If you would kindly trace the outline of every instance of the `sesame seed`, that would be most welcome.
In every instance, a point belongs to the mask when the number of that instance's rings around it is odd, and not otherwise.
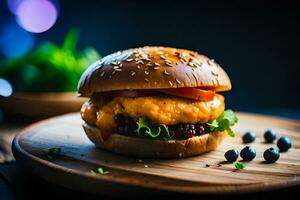
[[[143,64],[145,63],[141,60],[139,60],[135,63],[138,64]]]
[[[135,76],[136,72],[132,71],[131,72],[131,76]]]
[[[165,64],[170,67],[173,67],[171,63],[166,62]]]
[[[123,65],[121,62],[118,66],[121,68]]]
[[[165,75],[169,75],[169,74],[165,69],[163,73]]]
[[[211,70],[211,74],[214,76],[218,76],[218,74],[216,72],[212,71]]]
[[[114,66],[113,69],[118,69],[120,67],[118,66]]]
[[[111,74],[112,75],[114,75],[116,71],[114,69]]]
[[[176,77],[175,80],[178,84],[182,84],[181,83]]]
[[[194,67],[194,63],[190,62],[188,62],[188,64],[190,67]]]
[[[129,62],[133,61],[133,59],[131,58],[127,58],[126,61]]]
[[[146,66],[152,66],[154,64],[150,63],[147,63]]]
[[[214,63],[214,59],[210,59],[212,60],[207,60],[208,65],[212,65]]]
[[[101,72],[100,76],[103,77],[105,75],[105,71]]]
[[[182,58],[180,58],[180,61],[183,63],[185,63],[185,60]]]
[[[154,62],[155,67],[156,66],[160,66],[160,64],[156,62]]]
[[[169,85],[172,86],[173,86],[173,84],[170,80],[169,82]]]
[[[147,71],[143,72],[147,75],[149,75],[149,72]]]
[[[184,52],[181,54],[181,56],[186,57],[188,54]]]
[[[140,65],[137,65],[137,68],[140,69],[141,68]]]
[[[145,169],[146,168],[150,167],[148,165],[144,165]]]
[[[167,58],[163,55],[160,55],[160,58],[164,60]]]
[[[116,72],[121,72],[123,70],[120,68],[115,69]]]
[[[149,80],[147,78],[143,79],[147,82],[149,82]]]
[[[115,61],[110,64],[114,65],[118,65],[119,64]]]
[[[152,69],[157,70],[159,69],[159,66],[156,66]]]

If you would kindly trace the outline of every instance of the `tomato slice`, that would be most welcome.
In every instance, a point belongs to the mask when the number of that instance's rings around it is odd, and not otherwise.
[[[212,100],[215,94],[215,91],[210,90],[206,90],[195,88],[170,88],[168,89],[161,89],[159,90],[160,92],[176,96],[187,98],[191,99],[204,101],[208,101]]]
[[[159,92],[175,96],[191,99],[203,101],[208,101],[212,100],[215,94],[215,91],[211,90],[207,90],[195,88],[170,88],[168,89],[161,89],[153,90],[155,89],[143,90],[124,90],[112,91],[105,93],[108,95],[118,97],[124,96],[129,97],[133,97],[152,96],[159,94],[157,93]]]

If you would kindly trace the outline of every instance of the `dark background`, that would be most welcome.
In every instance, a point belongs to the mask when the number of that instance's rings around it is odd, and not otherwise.
[[[102,0],[59,0],[60,10],[59,17],[55,25],[49,31],[36,35],[37,42],[45,40],[52,40],[60,44],[70,28],[78,27],[81,32],[79,47],[84,47],[88,45],[94,46],[103,56],[119,50],[147,45],[159,45],[190,49],[197,51],[215,59],[228,73],[232,81],[233,87],[232,91],[225,93],[227,107],[237,110],[266,113],[300,119],[300,81],[299,77],[300,69],[299,59],[300,55],[300,5],[294,1],[257,1],[251,0],[219,1],[183,0],[185,1],[166,0],[162,1],[154,0],[143,1],[139,0],[124,1]],[[54,199],[82,197],[78,192],[62,189],[40,180],[33,176],[16,176],[15,181],[9,182],[13,192],[7,186],[7,182],[2,183],[2,175],[5,171],[15,174],[10,168],[14,168],[20,174],[24,173],[13,163],[0,166],[0,199],[12,199],[16,195],[21,199],[31,198],[46,199]],[[211,199],[272,199],[285,195],[299,195],[299,186],[294,188],[242,196],[227,196],[207,197]],[[5,0],[0,0],[0,19],[11,14],[4,8]]]
[[[228,72],[233,84],[233,90],[225,93],[227,100],[227,107],[240,110],[271,113],[279,110],[283,116],[285,112],[294,113],[300,113],[300,97],[299,93],[300,83],[299,77],[300,67],[299,63],[300,33],[300,8],[296,1],[281,1],[277,3],[272,1],[194,1],[190,0],[178,1],[167,0],[163,1],[94,1],[90,0],[76,1],[61,0],[59,17],[55,25],[47,32],[37,35],[38,41],[49,39],[59,43],[62,42],[63,37],[68,30],[73,27],[78,27],[81,31],[79,47],[90,45],[95,47],[103,56],[119,50],[147,45],[156,45],[169,46],[194,50],[213,58]]]

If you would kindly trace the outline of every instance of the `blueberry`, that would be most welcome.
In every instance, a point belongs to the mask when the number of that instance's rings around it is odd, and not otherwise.
[[[276,133],[272,130],[267,130],[264,134],[265,141],[268,143],[273,143],[273,142],[276,138]]]
[[[232,150],[228,150],[224,155],[224,156],[228,162],[232,162],[236,161],[239,155],[239,152],[235,149],[230,149]]]
[[[283,152],[284,152],[291,148],[292,144],[291,140],[286,136],[281,137],[277,142],[277,145],[280,151]]]
[[[256,156],[256,152],[252,147],[248,146],[247,146],[243,148],[240,154],[244,161],[249,161],[253,160]]]
[[[242,139],[244,143],[249,143],[253,142],[256,138],[256,133],[254,132],[247,132],[243,135]]]
[[[280,155],[278,151],[272,147],[266,150],[265,151],[263,155],[264,159],[269,163],[273,163],[277,161],[279,159]]]

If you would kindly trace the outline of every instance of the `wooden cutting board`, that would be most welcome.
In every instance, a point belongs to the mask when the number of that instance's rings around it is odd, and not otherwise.
[[[286,119],[246,113],[238,113],[239,121],[235,128],[238,134],[235,138],[227,137],[220,147],[215,151],[199,156],[181,159],[160,160],[142,159],[122,156],[98,149],[88,140],[81,126],[80,114],[76,113],[53,118],[31,125],[15,137],[13,144],[13,152],[17,161],[35,174],[51,182],[70,188],[91,193],[119,196],[127,196],[139,194],[186,193],[192,194],[241,193],[268,190],[300,184],[300,123]],[[250,144],[256,149],[257,153],[255,160],[246,163],[246,169],[236,171],[232,163],[226,163],[223,155],[228,149],[235,148],[240,150],[245,146],[241,140],[241,136],[245,131],[256,131],[258,137],[255,142]],[[285,153],[281,153],[280,159],[274,164],[265,163],[262,155],[264,150],[272,146],[276,148],[276,144],[265,144],[262,136],[264,131],[269,128],[273,128],[280,136],[287,135],[293,140],[293,148]],[[54,160],[49,160],[46,155],[47,149],[53,147],[61,147],[63,156]],[[102,167],[108,170],[110,174],[102,175],[93,175],[90,170]]]

